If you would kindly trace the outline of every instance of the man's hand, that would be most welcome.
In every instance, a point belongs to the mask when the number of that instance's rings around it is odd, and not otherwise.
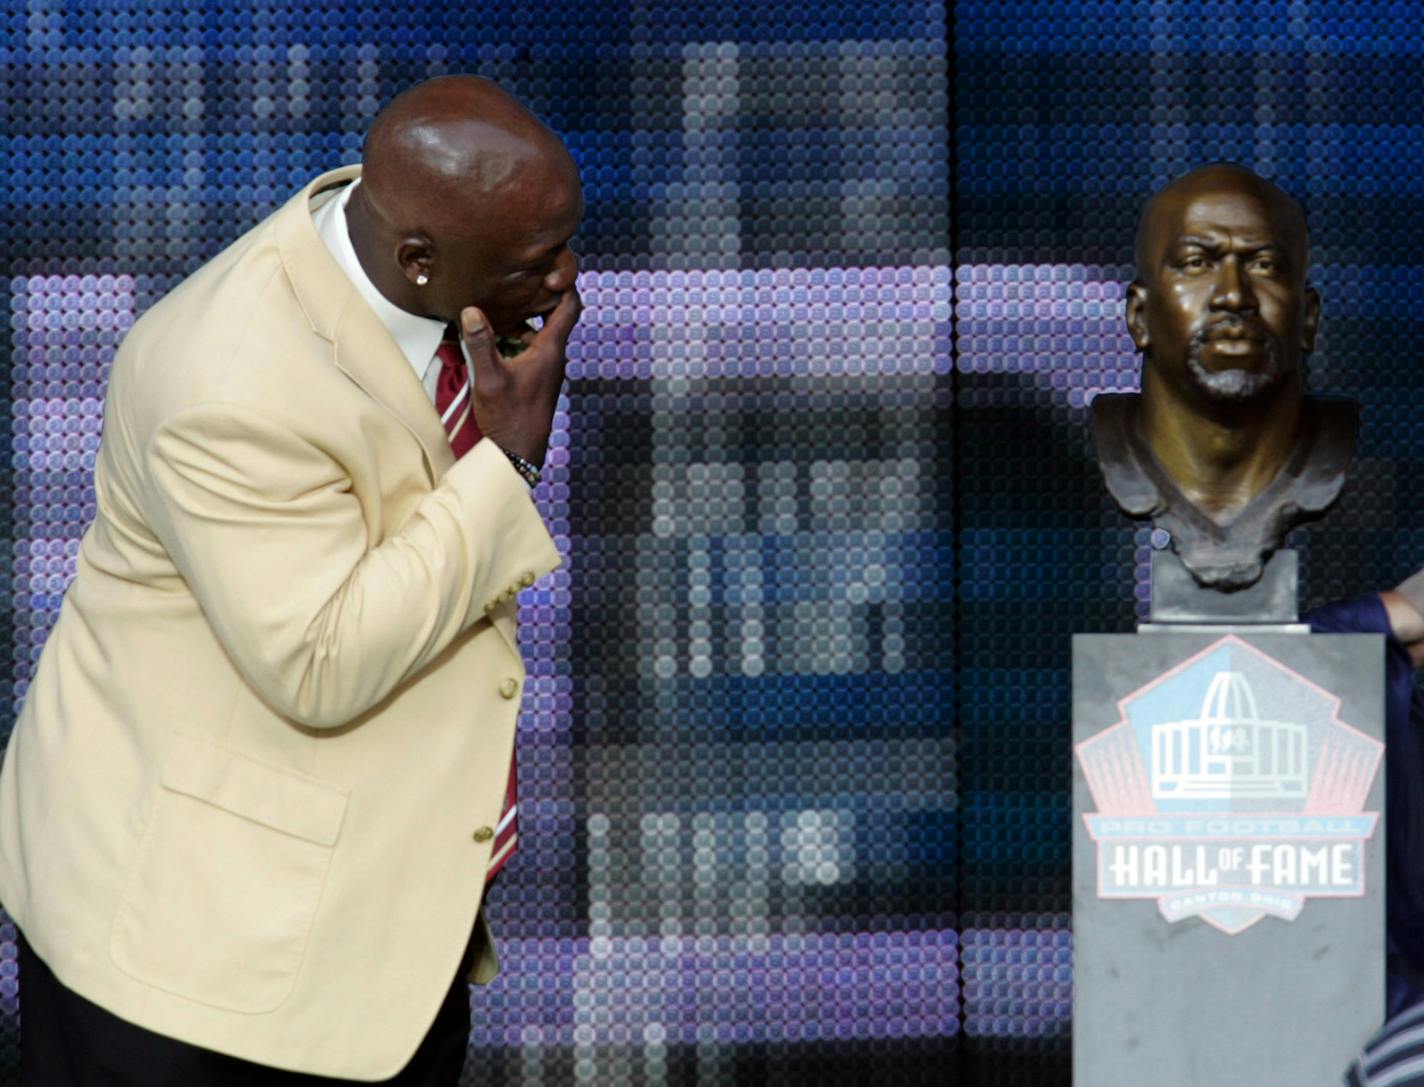
[[[460,314],[462,334],[473,369],[472,408],[481,432],[502,448],[539,466],[544,462],[555,409],[564,382],[567,341],[582,311],[582,303],[576,289],[569,289],[519,356],[505,360],[495,349],[493,333],[483,313],[477,307],[466,307]]]

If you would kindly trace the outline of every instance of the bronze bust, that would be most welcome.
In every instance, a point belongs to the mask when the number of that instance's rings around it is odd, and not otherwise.
[[[1126,325],[1143,359],[1141,394],[1099,395],[1092,403],[1092,436],[1108,489],[1123,512],[1169,532],[1173,548],[1200,585],[1224,591],[1245,588],[1260,579],[1264,563],[1293,526],[1322,516],[1341,491],[1358,427],[1358,408],[1353,401],[1305,396],[1301,359],[1313,348],[1321,302],[1306,282],[1308,232],[1300,205],[1273,184],[1237,164],[1214,164],[1191,172],[1157,191],[1143,209],[1136,240],[1136,279],[1127,290]]]

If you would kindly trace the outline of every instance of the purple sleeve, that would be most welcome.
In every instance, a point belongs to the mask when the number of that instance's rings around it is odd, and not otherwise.
[[[1373,593],[1355,599],[1331,603],[1312,610],[1302,617],[1310,626],[1313,633],[1380,633],[1388,636],[1392,634],[1387,612],[1379,595]]]

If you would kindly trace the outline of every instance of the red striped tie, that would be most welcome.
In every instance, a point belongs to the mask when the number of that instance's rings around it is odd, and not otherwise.
[[[435,403],[456,458],[461,457],[480,440],[481,436],[471,405],[469,372],[453,325],[447,329],[436,355],[442,366],[437,382]],[[516,790],[516,765],[512,752],[510,773],[500,819],[495,831],[486,882],[490,882],[516,849],[518,833]]]
[[[435,406],[438,411],[456,457],[461,457],[480,440],[481,434],[472,409],[469,373],[458,339],[454,337],[454,326],[450,326],[435,355],[442,365],[436,388]]]

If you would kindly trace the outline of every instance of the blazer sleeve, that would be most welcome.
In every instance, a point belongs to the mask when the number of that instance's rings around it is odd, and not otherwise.
[[[313,442],[251,409],[224,403],[189,407],[160,426],[147,446],[148,519],[240,672],[275,709],[297,723],[318,728],[344,725],[370,709],[422,668],[509,592],[558,566],[559,556],[520,478],[493,442],[481,442],[455,464],[396,533],[376,542],[343,466]]]

